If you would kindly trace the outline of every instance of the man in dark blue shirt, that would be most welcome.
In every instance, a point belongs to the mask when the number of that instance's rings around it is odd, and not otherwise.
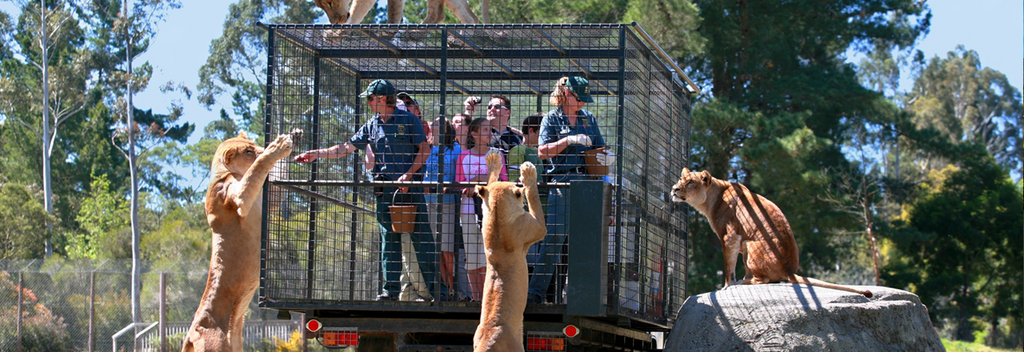
[[[367,103],[374,114],[346,143],[327,148],[307,151],[295,157],[296,162],[308,163],[320,158],[338,158],[346,156],[357,149],[363,150],[369,147],[375,157],[372,171],[375,181],[387,181],[408,182],[421,178],[424,162],[429,155],[430,148],[419,119],[407,111],[396,109],[396,91],[392,84],[385,80],[379,79],[370,83],[360,97],[367,99]],[[393,203],[416,205],[415,229],[411,235],[424,281],[429,291],[434,293],[435,257],[436,251],[426,216],[427,212],[422,189],[418,187],[380,187],[376,195],[376,216],[380,226],[382,240],[381,259],[384,278],[382,290],[377,300],[397,300],[401,288],[399,280],[402,269],[401,234],[393,232],[389,206]]]

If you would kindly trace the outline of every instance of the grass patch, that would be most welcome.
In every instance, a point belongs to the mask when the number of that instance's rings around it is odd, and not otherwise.
[[[952,341],[942,338],[942,344],[948,352],[1015,352],[1018,350],[994,348],[986,346],[982,343],[978,343],[961,341]]]

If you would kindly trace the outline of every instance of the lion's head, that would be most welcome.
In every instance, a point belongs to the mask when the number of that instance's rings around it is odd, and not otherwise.
[[[211,171],[214,176],[212,180],[216,181],[231,173],[244,174],[254,162],[259,155],[263,153],[264,148],[257,146],[255,142],[247,138],[245,133],[241,132],[238,136],[226,140],[219,145],[217,149],[211,165]]]
[[[351,0],[316,0],[315,2],[317,6],[324,10],[332,24],[343,24],[349,19],[350,15],[348,10]]]
[[[498,182],[500,170],[502,163],[500,154],[492,150],[487,154],[486,159],[488,165],[489,175],[489,180],[487,186],[476,186],[475,191],[483,200],[483,205],[491,209],[499,208],[502,209],[517,209],[523,212],[524,196],[524,191],[522,186],[518,186],[511,182]]]
[[[693,204],[699,204],[704,202],[707,195],[707,189],[711,183],[712,177],[708,171],[691,171],[687,168],[683,168],[679,179],[672,189],[672,200],[675,202],[685,202]]]

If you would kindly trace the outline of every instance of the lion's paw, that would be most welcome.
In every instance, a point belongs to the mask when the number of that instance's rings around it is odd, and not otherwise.
[[[520,177],[520,182],[524,185],[536,185],[537,181],[537,171],[535,165],[531,162],[528,161],[523,163],[520,167],[521,176]]]
[[[286,156],[291,153],[292,147],[292,136],[289,134],[281,134],[266,148],[265,153],[274,159],[278,159]]]
[[[493,149],[488,152],[486,156],[486,161],[489,172],[491,170],[499,170],[502,166],[501,156],[500,153]]]

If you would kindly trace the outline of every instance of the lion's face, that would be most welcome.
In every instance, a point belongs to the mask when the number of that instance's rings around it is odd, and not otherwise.
[[[259,155],[263,153],[264,148],[258,146],[252,141],[246,138],[244,131],[236,137],[226,140],[219,145],[213,161],[213,166],[216,170],[219,163],[223,168],[232,173],[244,174],[254,162]]]
[[[682,171],[679,179],[672,189],[672,200],[675,202],[686,202],[692,204],[699,204],[704,202],[707,195],[707,189],[711,182],[711,174],[706,170],[701,172],[691,171],[685,167]]]
[[[476,192],[483,200],[483,206],[490,208],[517,209],[522,210],[524,203],[524,190],[522,186],[517,186],[513,183],[509,182],[492,182],[485,186],[476,186]]]
[[[350,15],[348,11],[351,0],[315,0],[316,5],[324,10],[332,24],[343,24],[349,19]]]

